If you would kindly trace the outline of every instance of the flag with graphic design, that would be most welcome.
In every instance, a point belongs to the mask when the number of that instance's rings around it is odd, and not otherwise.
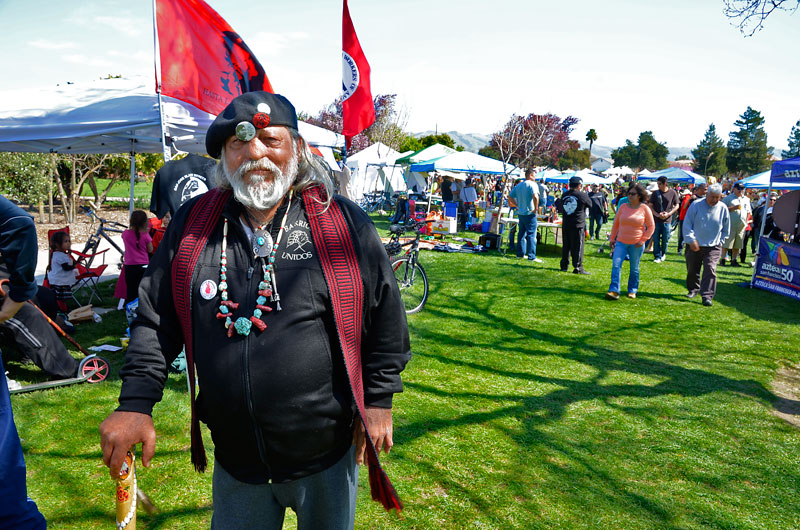
[[[370,67],[358,40],[350,15],[347,0],[343,1],[342,47],[343,67],[343,90],[344,94],[343,109],[343,128],[342,133],[346,139],[346,145],[349,150],[352,137],[358,134],[371,125],[375,119],[375,114],[370,85]]]
[[[156,0],[156,19],[161,75],[159,88],[161,93],[188,103],[211,114],[219,114],[233,98],[246,92],[263,90],[274,92],[262,66],[243,40],[220,15],[202,0]]]

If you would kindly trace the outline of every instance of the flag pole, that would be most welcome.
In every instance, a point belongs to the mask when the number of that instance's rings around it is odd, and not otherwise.
[[[153,0],[152,4],[153,16],[154,46],[154,66],[157,95],[161,130],[162,152],[163,159],[165,163],[171,160],[171,148],[168,144],[168,128],[164,121],[163,104],[161,89],[160,49],[158,37],[157,14],[157,0]]]

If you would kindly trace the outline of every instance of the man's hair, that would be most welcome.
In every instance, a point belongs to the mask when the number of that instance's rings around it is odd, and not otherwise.
[[[534,174],[534,172],[533,168],[527,168],[525,171],[525,177],[527,178]]]
[[[707,187],[707,194],[716,194],[721,195],[723,190],[722,185],[717,183],[718,184],[713,184]]]
[[[292,140],[292,152],[295,157],[298,153],[298,140],[300,158],[298,164],[298,171],[296,179],[292,186],[296,194],[300,194],[306,189],[314,185],[320,185],[324,187],[326,193],[325,208],[329,207],[334,191],[334,186],[332,177],[322,164],[310,150],[309,146],[305,140],[297,131],[287,128]],[[224,167],[225,153],[225,147],[223,143],[220,156],[215,167],[214,178],[216,186],[225,189],[230,189],[231,185],[226,176]]]
[[[657,180],[657,183],[662,184],[667,184],[668,180],[668,179],[666,176],[662,175],[663,176],[659,176]]]

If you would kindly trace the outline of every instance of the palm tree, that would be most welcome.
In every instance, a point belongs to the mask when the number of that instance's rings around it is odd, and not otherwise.
[[[593,142],[597,140],[597,134],[596,132],[593,128],[588,131],[586,135],[586,140],[590,142],[589,151],[590,157],[591,155],[591,151],[593,143]]]

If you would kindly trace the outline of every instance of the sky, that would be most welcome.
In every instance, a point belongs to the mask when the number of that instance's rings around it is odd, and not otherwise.
[[[580,120],[570,137],[584,141],[587,129],[597,130],[597,144],[615,147],[647,130],[670,147],[696,147],[711,122],[724,142],[748,105],[762,113],[770,145],[784,150],[792,127],[800,118],[800,13],[773,13],[760,33],[746,39],[723,14],[723,0],[668,0],[660,2],[633,0],[578,0],[556,2],[533,0],[400,0],[392,1],[349,0],[350,12],[362,46],[372,68],[372,93],[396,93],[406,130],[492,134],[514,114],[553,112],[563,118],[571,114]],[[153,77],[152,3],[147,0],[39,0],[0,0],[0,18],[5,24],[0,36],[0,91],[84,81],[112,75]],[[298,110],[314,115],[341,93],[341,1],[206,0],[244,40],[260,60],[275,90],[287,96]]]

